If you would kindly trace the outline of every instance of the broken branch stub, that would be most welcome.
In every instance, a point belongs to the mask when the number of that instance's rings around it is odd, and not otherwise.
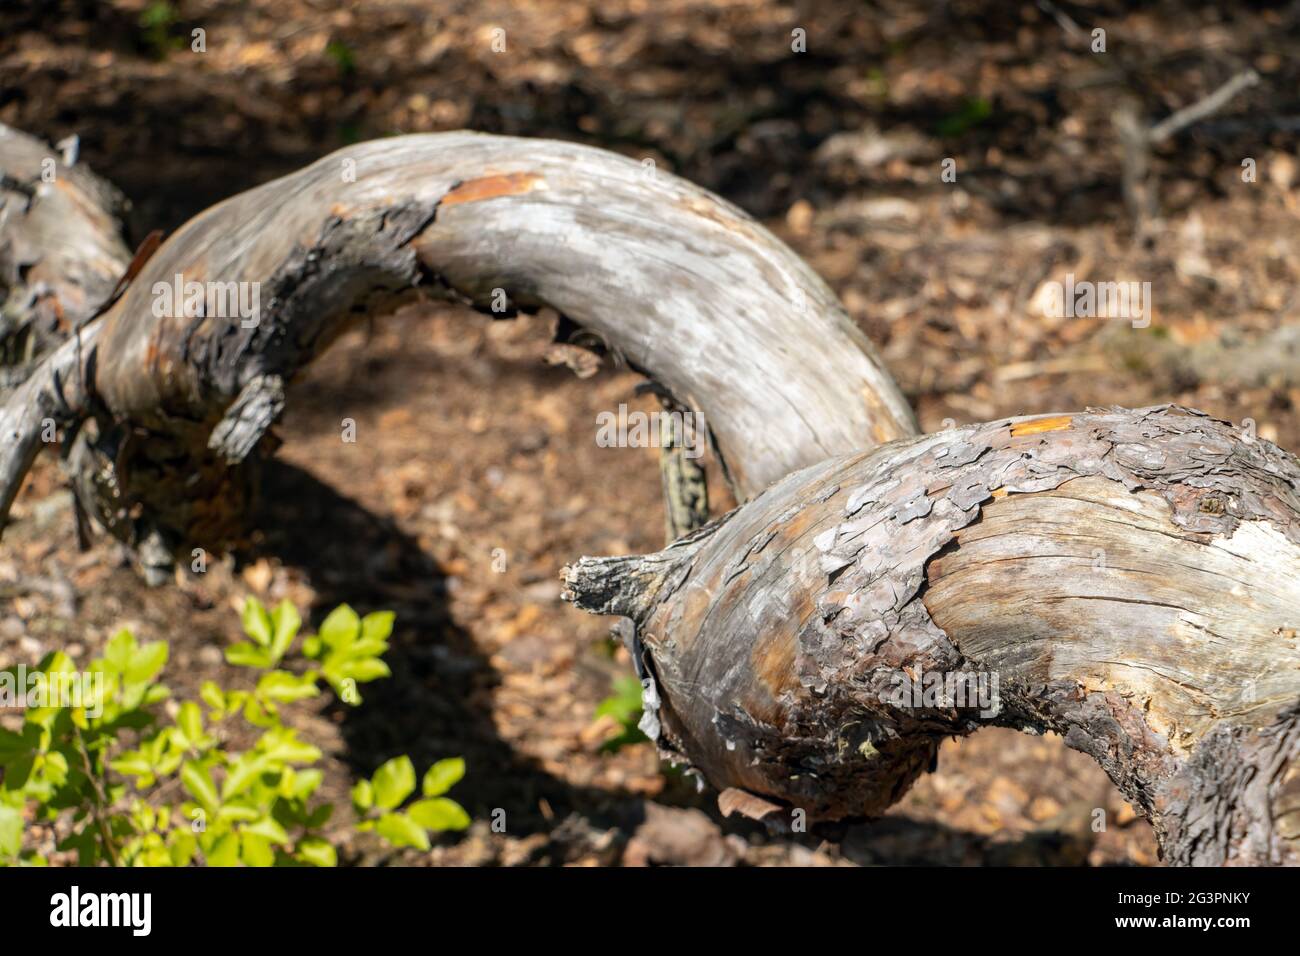
[[[726,518],[652,556],[584,559],[566,570],[567,598],[586,610],[630,616],[659,700],[660,746],[688,760],[719,788],[735,787],[830,818],[878,814],[900,797],[932,760],[942,739],[990,724],[1063,735],[1067,744],[1094,757],[1126,796],[1149,815],[1170,863],[1300,863],[1300,475],[1300,463],[1280,449],[1197,412],[1165,407],[1002,421],[957,429],[818,464],[790,476]]]
[[[157,532],[172,542],[217,547],[245,510],[257,445],[284,401],[280,390],[360,313],[383,312],[414,287],[486,310],[550,307],[658,382],[682,406],[700,413],[738,496],[745,500],[791,470],[838,452],[916,433],[915,418],[870,345],[825,285],[792,251],[745,214],[704,190],[616,154],[566,143],[463,133],[396,137],[349,147],[293,174],[229,199],[197,216],[163,244],[99,324],[92,378],[96,424],[77,459],[99,519],[130,541]],[[228,289],[256,290],[257,315],[191,314],[176,303],[159,308],[160,296],[193,283],[229,302]],[[21,472],[0,448],[0,478]]]

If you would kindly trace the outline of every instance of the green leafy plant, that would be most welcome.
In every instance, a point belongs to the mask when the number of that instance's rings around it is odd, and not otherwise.
[[[958,110],[940,119],[936,125],[936,132],[943,138],[954,138],[962,135],[991,117],[993,113],[992,105],[984,98],[966,98]]]
[[[631,744],[646,742],[649,738],[637,727],[643,712],[642,685],[634,676],[626,675],[616,679],[613,685],[615,693],[602,701],[595,710],[596,718],[608,716],[615,720],[620,731],[601,744],[601,751],[612,752]]]
[[[317,633],[301,642],[305,666],[299,673],[282,667],[302,626],[298,611],[286,600],[270,612],[252,598],[243,606],[242,625],[248,640],[227,648],[228,662],[262,671],[253,690],[225,690],[209,680],[200,687],[199,700],[172,701],[169,689],[158,681],[169,655],[163,640],[141,645],[127,629],[118,632],[83,674],[62,651],[49,655],[38,665],[35,686],[53,687],[79,680],[86,692],[61,701],[48,694],[26,702],[19,731],[0,730],[0,864],[44,865],[49,861],[22,846],[26,818],[60,826],[59,850],[76,852],[80,865],[336,865],[337,850],[322,834],[334,807],[312,799],[322,782],[321,751],[282,722],[282,707],[318,694],[323,681],[347,703],[357,703],[356,686],[390,674],[380,655],[387,649],[394,616],[386,611],[361,617],[345,604],[331,612]],[[390,760],[352,792],[361,830],[372,831],[392,845],[429,849],[429,832],[465,829],[471,820],[460,805],[442,795],[464,776],[465,764],[458,758],[437,762],[424,774],[422,799],[400,808],[415,788],[415,770],[408,756]],[[245,750],[232,741],[252,729],[257,739]],[[170,702],[170,721],[159,713]],[[0,673],[14,683],[15,670]]]
[[[167,0],[155,0],[142,11],[139,19],[144,47],[157,59],[163,59],[170,51],[184,46],[184,41],[180,38],[172,35],[171,30],[179,19],[177,8]]]
[[[415,790],[417,776],[409,757],[402,756],[390,760],[377,769],[372,778],[359,781],[352,790],[353,808],[362,819],[358,830],[373,830],[395,846],[412,846],[426,851],[429,847],[428,832],[464,829],[471,822],[461,805],[442,795],[464,776],[465,766],[462,758],[450,758],[438,762],[429,768],[422,781],[422,798],[411,803],[403,810],[399,808]]]
[[[325,53],[334,63],[340,74],[347,76],[355,72],[356,66],[355,54],[350,46],[341,40],[333,39],[326,44]]]

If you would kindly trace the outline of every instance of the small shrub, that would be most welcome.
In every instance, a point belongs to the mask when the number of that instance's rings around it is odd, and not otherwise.
[[[0,732],[0,864],[47,865],[44,857],[21,847],[26,816],[67,830],[57,849],[76,852],[80,865],[110,864],[127,866],[336,865],[337,849],[321,834],[334,808],[313,798],[323,779],[320,750],[282,722],[282,707],[319,694],[325,682],[349,705],[361,701],[356,686],[390,675],[383,659],[394,616],[386,611],[360,617],[346,604],[331,612],[317,634],[302,641],[303,666],[299,672],[280,667],[293,648],[302,619],[287,600],[270,612],[252,598],[243,606],[242,625],[249,640],[226,649],[227,662],[262,671],[253,690],[225,690],[209,680],[202,685],[198,700],[180,701],[170,722],[160,712],[171,691],[158,681],[169,655],[163,640],[141,645],[127,629],[118,632],[84,674],[78,674],[66,654],[55,652],[41,661],[34,687],[80,686],[85,692],[60,704],[47,693],[25,701],[21,730]],[[436,762],[423,777],[422,798],[402,807],[415,788],[415,770],[408,756],[390,760],[352,790],[359,830],[372,831],[392,845],[429,849],[429,832],[465,829],[471,820],[461,806],[443,794],[464,776],[465,764],[458,758]],[[239,751],[230,742],[230,732],[239,722],[258,730],[252,747]],[[17,669],[0,672],[12,687]]]
[[[612,752],[632,744],[645,742],[649,739],[638,727],[643,711],[642,684],[633,676],[625,674],[614,681],[614,694],[602,701],[595,710],[595,717],[611,716],[620,728],[616,734],[602,743],[601,751]]]
[[[170,51],[184,47],[184,41],[171,33],[179,18],[177,7],[167,0],[154,0],[142,12],[138,21],[141,29],[141,42],[146,51],[156,59],[164,59]]]

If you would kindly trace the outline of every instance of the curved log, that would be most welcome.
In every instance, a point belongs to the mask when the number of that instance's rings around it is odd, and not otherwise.
[[[122,196],[111,186],[91,173],[84,165],[66,166],[59,152],[38,140],[0,123],[0,367],[0,390],[21,381],[36,361],[66,339],[76,325],[92,316],[110,297],[131,256],[121,238]]]
[[[383,311],[414,287],[482,309],[551,307],[663,386],[679,404],[701,413],[736,493],[744,500],[790,471],[834,453],[916,433],[913,415],[869,344],[826,286],[792,251],[742,212],[700,188],[615,154],[571,144],[466,133],[397,137],[354,146],[204,211],[165,242],[97,326],[79,373],[89,380],[84,407],[70,401],[60,422],[96,421],[74,455],[80,498],[124,540],[161,539],[169,550],[191,543],[216,546],[246,507],[258,445],[283,406],[285,387],[358,313]],[[223,296],[233,289],[258,303],[257,315],[192,314],[164,300],[178,278]],[[32,445],[19,426],[24,413],[13,401],[0,415],[0,430],[10,441],[0,453],[0,505],[10,501]],[[70,342],[37,373],[36,390],[51,390],[53,369],[69,365]]]
[[[999,421],[898,442],[861,455],[827,461],[793,474],[735,512],[654,556],[584,559],[565,571],[568,598],[589,611],[632,617],[662,747],[688,760],[718,788],[736,787],[829,818],[879,814],[932,763],[941,739],[989,724],[1063,735],[1067,744],[1096,758],[1129,800],[1148,814],[1170,863],[1300,863],[1300,467],[1294,456],[1195,411],[1162,407]]]

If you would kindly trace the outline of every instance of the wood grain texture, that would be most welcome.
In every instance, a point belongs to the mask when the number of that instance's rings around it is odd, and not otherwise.
[[[121,237],[122,196],[81,164],[68,168],[55,148],[0,123],[0,393],[23,379],[37,361],[68,337],[73,327],[93,314],[107,300],[131,257]],[[52,170],[53,182],[43,181],[44,169]]]
[[[1068,744],[1095,757],[1129,799],[1149,814],[1169,860],[1184,863],[1300,863],[1300,640],[1300,466],[1291,455],[1197,412],[1161,407],[1001,421],[898,442],[862,455],[824,462],[790,476],[735,513],[654,556],[583,560],[566,571],[569,598],[589,610],[630,616],[660,698],[661,747],[687,760],[717,786],[741,788],[828,818],[883,812],[931,762],[942,738],[992,724],[1063,735]],[[992,702],[974,699],[976,686],[997,690]],[[927,675],[950,680],[927,697]]]
[[[824,284],[792,251],[741,211],[689,183],[608,152],[559,142],[454,133],[391,138],[347,148],[298,172],[222,202],[194,218],[165,242],[111,310],[100,319],[91,379],[98,410],[85,467],[116,469],[115,496],[87,506],[128,541],[158,530],[176,542],[210,545],[243,506],[247,480],[238,475],[279,406],[264,384],[289,381],[357,315],[385,312],[415,288],[487,310],[504,294],[511,309],[550,306],[633,367],[656,379],[680,405],[702,414],[731,483],[743,500],[792,470],[832,454],[916,433],[913,415],[869,344]],[[261,315],[251,328],[229,316],[154,315],[155,283],[172,283],[178,274],[186,282],[259,283]],[[205,495],[178,495],[174,479],[178,460]],[[128,507],[147,516],[148,528],[124,516]]]

